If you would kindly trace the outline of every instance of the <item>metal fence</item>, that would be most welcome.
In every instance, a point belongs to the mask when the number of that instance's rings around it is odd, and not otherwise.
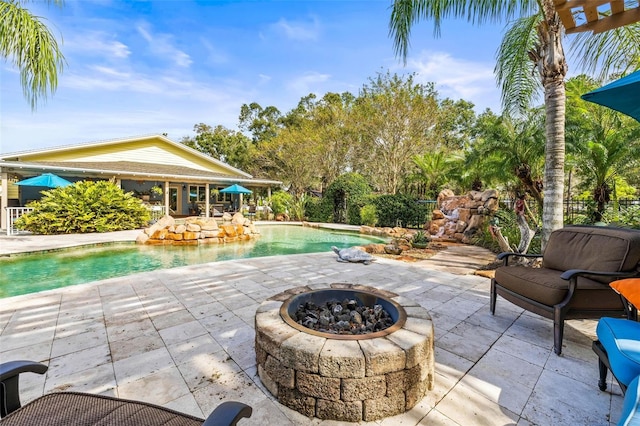
[[[583,216],[590,216],[593,212],[595,208],[595,203],[591,200],[573,200],[564,200],[564,219],[565,223],[574,223],[579,218]],[[626,209],[637,206],[640,206],[640,199],[627,199],[614,202],[609,202],[606,206],[607,211],[612,213],[616,208],[618,213],[623,213]],[[507,208],[512,209],[516,200],[504,199],[500,202]],[[533,210],[537,210],[537,204],[533,203],[529,203],[529,207]]]

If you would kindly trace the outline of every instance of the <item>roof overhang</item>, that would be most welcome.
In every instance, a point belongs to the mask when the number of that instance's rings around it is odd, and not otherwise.
[[[635,23],[640,22],[640,2],[637,1],[625,4],[625,0],[554,0],[555,8],[565,28],[567,34],[592,31],[595,34],[611,30]]]
[[[38,174],[46,171],[53,172],[62,176],[86,176],[90,178],[98,178],[107,179],[113,177],[124,179],[169,181],[200,183],[243,183],[247,185],[262,186],[281,185],[281,181],[253,178],[248,178],[242,175],[225,175],[214,173],[208,173],[198,170],[184,169],[184,173],[167,173],[160,170],[155,170],[147,164],[143,165],[146,170],[137,171],[133,168],[121,169],[113,168],[111,164],[105,162],[103,167],[75,167],[64,165],[45,164],[36,162],[6,161],[0,160],[0,172],[11,174]]]

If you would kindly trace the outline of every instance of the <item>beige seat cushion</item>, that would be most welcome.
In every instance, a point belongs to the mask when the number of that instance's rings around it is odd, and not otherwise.
[[[570,282],[559,277],[564,271],[542,268],[533,268],[521,266],[498,267],[495,273],[495,281],[501,286],[525,297],[536,301],[548,306],[552,306],[558,304],[566,297]],[[578,291],[569,306],[579,309],[588,309],[596,306],[600,309],[622,309],[622,303],[619,297],[608,285],[579,276],[578,281]]]

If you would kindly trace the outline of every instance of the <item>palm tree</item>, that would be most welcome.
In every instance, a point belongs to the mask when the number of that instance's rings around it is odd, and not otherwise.
[[[594,214],[594,221],[601,221],[607,204],[611,198],[616,179],[622,179],[623,172],[631,169],[640,162],[640,126],[632,119],[613,110],[582,100],[580,95],[601,86],[601,82],[583,75],[567,80],[567,103],[569,107],[567,117],[567,149],[573,160],[579,173],[591,191],[596,207]]]
[[[517,193],[527,192],[537,203],[539,211],[543,208],[543,201],[540,178],[543,172],[544,158],[544,137],[543,128],[544,112],[540,109],[528,109],[522,118],[513,118],[506,116],[497,116],[491,113],[484,113],[479,117],[476,129],[477,137],[476,141],[467,152],[466,158],[468,163],[475,164],[476,168],[484,170],[484,175],[494,181],[507,182],[518,181]]]
[[[545,102],[545,153],[544,196],[542,242],[544,247],[551,232],[563,226],[563,209],[565,142],[565,78],[568,69],[563,46],[564,30],[551,0],[395,0],[391,10],[390,31],[397,54],[406,60],[412,26],[422,19],[433,20],[436,36],[440,31],[440,26],[443,20],[450,17],[467,19],[475,24],[500,20],[512,23],[506,32],[498,52],[496,70],[497,79],[502,88],[503,105],[506,113],[516,112],[529,105],[535,94],[543,88]],[[583,35],[575,40],[594,47],[589,50],[578,50],[582,55],[582,64],[594,67],[599,65],[606,74],[611,69],[620,69],[638,60],[637,45],[638,25],[633,25],[592,36]],[[537,73],[537,80],[531,72],[532,63]],[[619,51],[626,51],[625,55],[620,55]],[[601,58],[608,58],[600,63]]]
[[[437,149],[439,150],[429,151],[422,155],[413,155],[412,159],[418,170],[415,175],[414,179],[423,183],[426,185],[426,196],[430,199],[436,199],[440,190],[442,190],[444,185],[459,175],[462,168],[463,157],[454,152],[443,149]]]
[[[40,18],[32,14],[21,5],[27,1],[13,0],[0,0],[0,54],[3,58],[8,59],[20,70],[21,83],[24,95],[34,110],[37,106],[38,100],[42,98],[46,99],[49,93],[55,92],[58,80],[58,73],[63,70],[64,58],[54,36]],[[63,0],[49,0],[51,2],[61,5]]]

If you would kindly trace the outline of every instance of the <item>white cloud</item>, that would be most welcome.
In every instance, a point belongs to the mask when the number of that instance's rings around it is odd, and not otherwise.
[[[259,80],[259,84],[264,84],[269,82],[272,78],[271,76],[263,74],[259,74],[258,76]]]
[[[207,39],[201,39],[200,41],[208,53],[207,57],[210,62],[214,64],[223,64],[229,62],[229,58],[227,54],[222,50],[213,44]]]
[[[64,47],[66,49],[96,56],[121,59],[126,58],[131,54],[129,47],[120,41],[112,39],[109,35],[103,32],[91,31],[79,35],[65,42]]]
[[[278,22],[272,25],[272,28],[278,33],[282,34],[292,40],[296,40],[303,41],[310,40],[314,41],[318,39],[320,30],[320,26],[318,20],[314,17],[311,22],[294,21],[290,22],[283,18],[281,18]]]
[[[124,72],[113,68],[102,66],[91,66],[83,70],[81,74],[65,74],[61,80],[60,85],[67,88],[78,89],[86,92],[90,92],[102,90],[113,91],[124,91],[150,94],[161,93],[164,89],[162,85],[157,80],[141,75],[128,72]]]
[[[416,78],[417,82],[422,83],[432,82],[436,84],[436,89],[441,96],[456,99],[463,99],[473,102],[481,111],[488,107],[496,112],[500,111],[499,90],[496,90],[496,82],[493,70],[494,64],[485,62],[475,62],[454,57],[447,53],[423,51],[416,59],[412,59],[407,62],[406,70],[417,72]]]
[[[323,74],[316,72],[310,72],[298,77],[293,79],[287,86],[290,90],[301,96],[304,96],[312,92],[320,92],[321,90],[319,87],[321,84],[327,81],[331,78],[331,74]]]
[[[169,34],[152,34],[150,30],[147,29],[148,25],[144,23],[137,26],[136,28],[138,32],[149,44],[150,51],[160,57],[174,62],[177,66],[185,68],[189,67],[193,62],[189,55],[175,46],[173,40],[173,36]]]

